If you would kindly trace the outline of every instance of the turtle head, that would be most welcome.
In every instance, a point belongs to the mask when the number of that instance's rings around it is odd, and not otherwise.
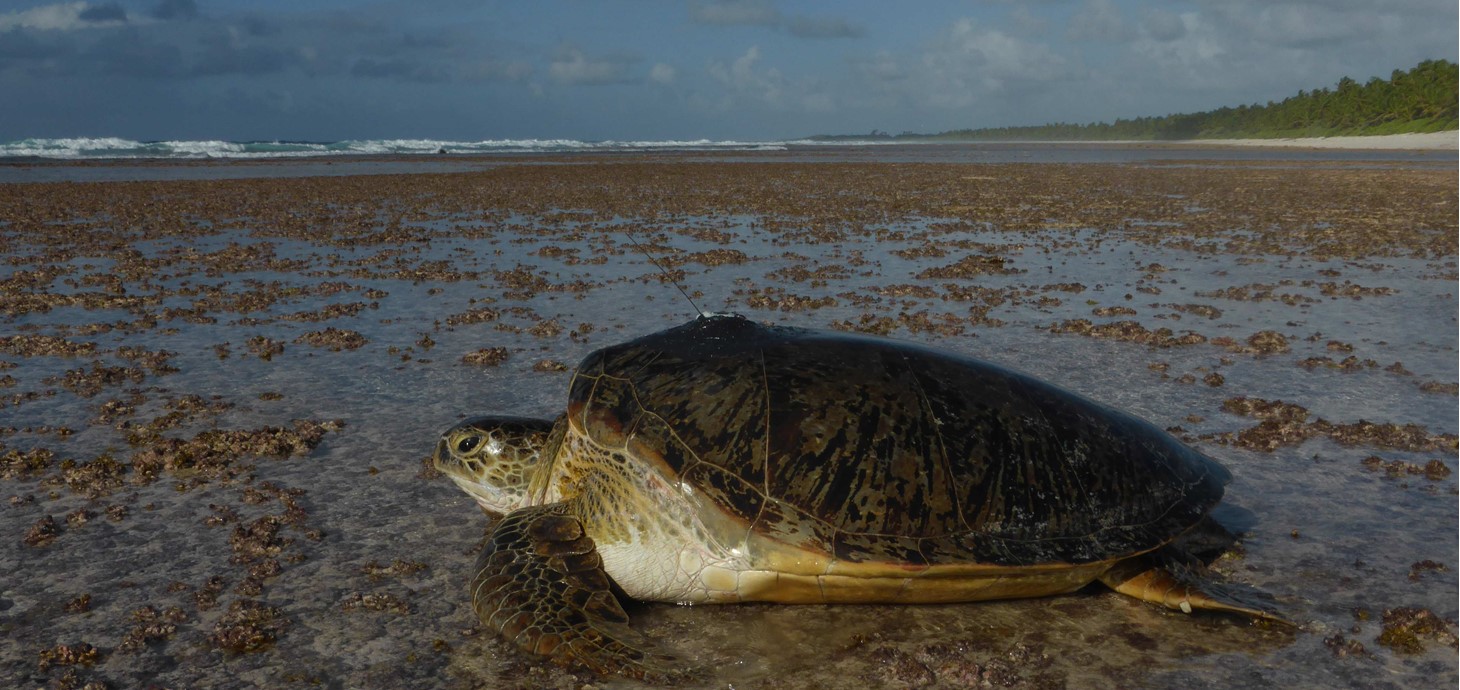
[[[561,442],[567,419],[561,417],[556,421],[509,417],[480,417],[461,422],[444,432],[434,453],[434,465],[476,500],[486,512],[499,516],[530,504],[534,487],[541,488],[541,482],[533,482],[546,474],[539,470],[549,465]]]

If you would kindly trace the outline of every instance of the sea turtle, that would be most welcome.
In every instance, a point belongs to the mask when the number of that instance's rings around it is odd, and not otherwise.
[[[470,586],[473,606],[482,622],[526,650],[604,672],[651,676],[663,665],[631,629],[617,596],[665,602],[930,603],[1041,596],[1071,592],[1097,580],[1124,594],[1187,612],[1197,608],[1275,618],[1263,600],[1210,580],[1182,546],[1192,535],[1214,531],[1208,513],[1223,495],[1229,471],[1145,421],[1006,368],[906,341],[760,324],[736,315],[712,315],[587,355],[572,376],[566,414],[553,421],[505,417],[472,418],[443,433],[434,463],[491,514],[499,515]]]

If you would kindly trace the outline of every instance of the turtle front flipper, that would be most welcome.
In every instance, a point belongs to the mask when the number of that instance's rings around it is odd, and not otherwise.
[[[472,605],[481,621],[524,650],[546,656],[564,665],[580,664],[598,673],[615,673],[639,679],[668,679],[670,657],[653,652],[628,625],[628,616],[611,590],[611,582],[593,543],[565,502],[519,509],[505,516],[493,529],[472,583]]]
[[[1121,561],[1100,577],[1101,581],[1115,591],[1141,600],[1190,613],[1195,609],[1222,611],[1285,624],[1292,624],[1278,609],[1271,596],[1255,588],[1219,580],[1199,562],[1173,549],[1167,548]]]

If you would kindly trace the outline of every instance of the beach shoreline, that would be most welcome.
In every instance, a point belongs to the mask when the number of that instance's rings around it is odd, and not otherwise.
[[[142,155],[123,152],[110,155],[94,152],[83,155],[0,155],[0,166],[71,166],[217,164],[265,165],[298,162],[328,163],[354,161],[406,161],[483,160],[503,162],[605,156],[617,158],[651,156],[742,156],[760,154],[773,156],[787,152],[825,149],[948,148],[961,147],[995,149],[1012,147],[1045,148],[1127,148],[1131,149],[1230,148],[1322,149],[1364,151],[1460,151],[1460,131],[1451,131],[1363,136],[1142,140],[998,140],[913,138],[817,140],[813,138],[755,142],[707,148],[690,141],[683,145],[549,149],[454,150],[382,152],[352,151],[266,154]]]
[[[0,158],[0,183],[87,182],[162,180],[329,177],[390,174],[472,173],[501,167],[573,164],[631,164],[647,162],[759,163],[815,163],[1052,164],[1157,164],[1260,165],[1265,163],[1335,165],[1352,163],[1387,166],[1454,166],[1457,133],[1444,133],[1315,139],[1252,139],[1161,141],[965,141],[789,142],[781,149],[669,151],[592,151],[417,154],[349,154],[244,158],[216,157],[195,158],[131,157],[69,159],[59,158]]]
[[[1411,133],[1386,135],[1256,139],[1213,139],[1189,140],[1177,143],[1205,146],[1302,148],[1367,150],[1414,150],[1451,151],[1460,150],[1460,132],[1454,131]]]
[[[1382,135],[1314,137],[1191,139],[1034,140],[925,139],[889,140],[872,142],[848,140],[844,141],[817,141],[814,145],[829,146],[855,146],[872,144],[885,146],[906,145],[951,145],[997,147],[1009,146],[1032,147],[1095,147],[1147,149],[1156,148],[1238,148],[1317,149],[1367,151],[1460,151],[1460,131],[1450,130],[1439,132],[1409,133]]]

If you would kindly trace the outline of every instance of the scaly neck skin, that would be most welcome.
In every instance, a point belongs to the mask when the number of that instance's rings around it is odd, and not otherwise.
[[[543,445],[539,450],[539,460],[528,474],[524,505],[541,505],[563,499],[554,495],[555,475],[564,447],[564,440],[568,425],[566,415],[560,415],[556,420]]]
[[[696,501],[681,484],[672,484],[642,460],[626,457],[623,451],[605,448],[569,429],[551,465],[545,502],[568,502],[597,547],[607,573],[634,599],[681,602],[707,600],[700,575],[707,567],[725,565],[734,558],[707,530],[700,517]]]

